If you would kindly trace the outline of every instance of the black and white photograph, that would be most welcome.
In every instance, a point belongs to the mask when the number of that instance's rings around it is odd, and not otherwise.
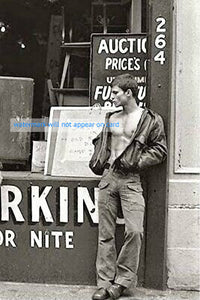
[[[0,300],[106,300],[200,300],[200,295],[200,67],[200,2],[196,0],[186,1],[174,0],[0,0],[0,233]]]

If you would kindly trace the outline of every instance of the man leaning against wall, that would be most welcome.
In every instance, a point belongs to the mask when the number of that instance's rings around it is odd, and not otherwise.
[[[98,175],[103,175],[99,184],[99,197],[98,201],[99,217],[99,225],[98,250],[96,263],[97,277],[97,289],[91,298],[94,300],[101,300],[109,298],[114,299],[118,299],[128,287],[137,285],[137,275],[141,245],[143,234],[143,225],[145,206],[140,178],[140,171],[144,170],[164,161],[167,155],[166,139],[162,117],[150,109],[138,107],[137,102],[138,85],[133,76],[129,74],[124,74],[116,77],[112,83],[111,101],[121,109],[106,114],[105,124],[118,123],[119,127],[104,126],[100,134],[93,140],[94,148],[94,152],[89,165],[93,172]],[[122,247],[117,257],[115,242],[116,221],[119,211],[122,211],[125,222],[125,228],[124,241]]]

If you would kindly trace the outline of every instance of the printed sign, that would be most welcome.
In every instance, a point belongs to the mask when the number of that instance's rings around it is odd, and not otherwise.
[[[139,87],[138,98],[141,107],[146,102],[147,90],[146,86],[147,82],[147,38],[145,34],[115,34],[117,35],[109,34],[94,34],[92,37],[91,64],[90,93],[90,100],[92,105],[97,104],[108,107],[112,106],[110,99],[111,89],[110,84],[117,75],[124,73],[129,73],[133,75],[138,83]]]
[[[97,241],[98,205],[97,204],[98,194],[97,181],[69,180],[66,179],[60,180],[49,178],[42,179],[42,175],[31,174],[22,179],[19,174],[19,180],[4,179],[0,189],[0,254],[1,258],[0,263],[0,280],[11,281],[15,281],[44,282],[44,277],[46,283],[85,284],[90,284],[95,285],[95,265]]]
[[[43,218],[47,223],[51,224],[56,221],[56,214],[60,216],[57,220],[57,225],[62,224],[67,224],[69,221],[69,187],[59,187],[59,198],[58,200],[59,206],[54,205],[59,211],[53,214],[47,199],[53,188],[52,186],[47,186],[43,187],[43,191],[41,193],[39,186],[33,185],[30,187],[31,191],[31,196],[30,201],[31,205],[29,209],[29,215],[25,217],[25,212],[21,209],[19,204],[23,201],[22,191],[17,186],[7,185],[3,185],[0,190],[1,200],[0,199],[1,207],[0,222],[9,222],[11,218],[11,212],[15,219],[15,223],[21,224],[25,222],[27,217],[29,222],[35,225],[40,222],[41,215],[40,214],[42,211]],[[50,235],[52,238],[51,247],[60,248],[61,246],[61,237],[64,236],[65,241],[64,248],[74,248],[73,241],[73,231],[53,230],[55,231],[45,230],[32,230],[29,231],[30,237],[30,247],[46,248],[50,248]],[[97,191],[96,189],[92,200],[88,189],[85,187],[77,187],[77,200],[76,223],[84,223],[84,208],[87,208],[92,221],[95,225],[98,223],[97,204]],[[15,231],[7,228],[4,231],[0,230],[0,246],[17,248],[17,236]],[[10,201],[10,196],[11,192],[14,200]],[[55,228],[58,229],[58,226]]]

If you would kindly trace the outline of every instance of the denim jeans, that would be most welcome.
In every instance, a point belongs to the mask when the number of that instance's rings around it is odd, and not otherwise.
[[[142,193],[143,191],[141,185],[139,174],[131,173],[125,174],[117,172],[110,168],[105,170],[99,185],[99,197],[98,201],[99,217],[99,226],[98,249],[96,265],[97,271],[97,284],[100,289],[102,287],[107,288],[114,283],[120,284],[128,288],[133,285],[136,286],[137,282],[137,272],[142,239],[143,235],[143,223],[145,206],[145,202]],[[115,242],[116,221],[120,208],[122,211],[125,222],[125,228],[124,243],[117,258]]]

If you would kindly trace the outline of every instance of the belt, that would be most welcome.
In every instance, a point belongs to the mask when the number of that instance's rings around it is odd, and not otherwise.
[[[115,166],[110,164],[111,163],[106,163],[104,169],[108,169],[113,170],[114,173],[124,175],[127,173],[125,172],[124,171],[124,170],[115,169],[117,168]]]
[[[115,174],[118,175],[116,174],[120,175],[125,176],[129,175],[127,176],[131,175],[135,175],[139,172],[128,171],[124,170],[116,169],[115,166],[110,164],[111,163],[106,163],[104,167],[104,169],[112,169]]]

